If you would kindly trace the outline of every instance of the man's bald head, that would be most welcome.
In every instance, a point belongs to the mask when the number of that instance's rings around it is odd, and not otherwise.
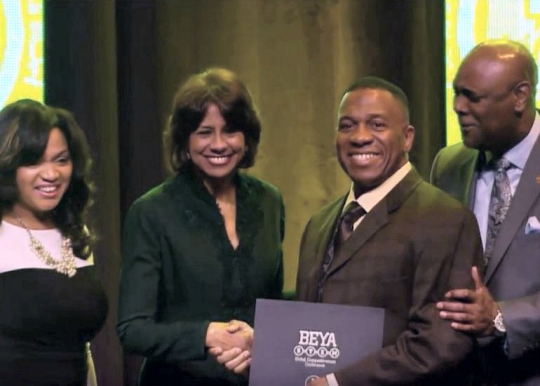
[[[491,40],[478,45],[469,52],[461,64],[454,80],[454,109],[458,115],[464,144],[469,147],[491,151],[500,156],[521,141],[528,133],[536,116],[535,99],[537,76],[537,66],[530,52],[520,43],[507,40]]]
[[[532,90],[532,97],[533,101],[536,93],[536,88],[538,81],[538,71],[536,61],[528,49],[522,43],[504,39],[499,39],[495,40],[489,40],[481,43],[474,47],[465,58],[462,65],[469,60],[476,60],[479,58],[489,61],[499,63],[505,67],[507,71],[512,73],[514,79],[520,79],[530,83]]]

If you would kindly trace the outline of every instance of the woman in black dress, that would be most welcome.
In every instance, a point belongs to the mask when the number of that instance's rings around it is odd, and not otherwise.
[[[277,298],[281,296],[283,280],[281,246],[284,229],[284,214],[282,196],[274,186],[238,170],[253,166],[260,137],[260,124],[248,90],[235,74],[225,69],[211,69],[189,78],[177,91],[169,124],[166,130],[167,152],[175,175],[140,198],[133,204],[125,220],[123,246],[123,260],[120,293],[118,333],[126,351],[143,355],[147,358],[140,382],[144,386],[196,385],[213,386],[247,385],[247,376],[239,374],[249,363],[255,303],[256,298]],[[229,371],[214,358],[222,351],[239,353],[238,359]]]
[[[102,287],[94,277],[91,246],[92,234],[85,226],[86,213],[90,200],[91,184],[89,178],[91,159],[86,139],[71,114],[64,110],[52,108],[31,100],[21,100],[5,107],[0,114],[0,384],[14,386],[77,385],[96,384],[88,343],[103,325],[107,311],[107,303]]]

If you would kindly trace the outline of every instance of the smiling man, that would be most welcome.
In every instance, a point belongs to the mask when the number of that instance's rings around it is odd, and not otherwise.
[[[402,90],[385,80],[368,76],[354,83],[343,93],[337,118],[336,149],[340,165],[352,181],[350,191],[321,210],[308,222],[301,244],[297,286],[298,300],[329,303],[380,307],[385,309],[383,348],[347,367],[313,381],[311,385],[367,386],[374,385],[466,385],[468,381],[467,357],[473,348],[473,338],[452,328],[448,322],[438,317],[436,302],[451,288],[472,288],[471,267],[482,261],[481,242],[474,215],[456,200],[425,182],[408,161],[408,153],[413,144],[414,128],[409,124],[408,101]]]

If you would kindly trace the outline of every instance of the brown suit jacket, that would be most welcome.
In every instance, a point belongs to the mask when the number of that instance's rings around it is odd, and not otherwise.
[[[422,180],[414,168],[385,198],[370,211],[333,259],[323,289],[323,303],[330,303],[381,307],[385,309],[385,323],[382,349],[335,373],[340,386],[363,385],[466,385],[465,360],[473,348],[474,339],[451,328],[449,323],[439,318],[435,305],[449,288],[473,288],[470,272],[471,266],[482,264],[482,247],[474,215],[456,200]],[[300,250],[300,259],[297,280],[297,294],[301,301],[315,301],[322,260],[333,228],[341,212],[346,197],[342,197],[324,208],[310,220],[304,232]]]

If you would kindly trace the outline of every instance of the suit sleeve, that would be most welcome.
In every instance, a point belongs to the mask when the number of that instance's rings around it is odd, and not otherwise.
[[[284,273],[283,268],[283,251],[282,244],[284,239],[285,231],[285,209],[282,196],[279,194],[279,224],[280,244],[279,259],[277,268],[272,285],[270,297],[276,299],[281,299],[287,296],[283,292]]]
[[[205,339],[209,321],[180,321],[166,324],[158,322],[156,318],[159,300],[159,284],[162,279],[161,271],[162,267],[160,244],[160,238],[163,233],[162,229],[165,224],[152,216],[154,212],[150,206],[138,205],[145,202],[134,204],[126,218],[124,228],[124,236],[122,249],[123,257],[119,295],[119,319],[117,327],[118,334],[123,346],[126,351],[146,356],[158,357],[166,361],[178,361],[202,359],[206,357],[205,344]]]
[[[430,183],[436,186],[438,186],[438,178],[437,180],[438,174],[438,170],[439,162],[441,155],[441,151],[439,151],[435,157],[433,162],[432,165],[430,173]]]
[[[509,359],[516,359],[532,350],[538,350],[540,346],[540,292],[526,297],[504,301],[498,303],[504,318],[504,323],[507,331],[506,348]]]
[[[307,301],[317,301],[313,291],[309,291],[308,285],[307,274],[305,266],[307,265],[307,260],[315,255],[314,251],[307,251],[309,243],[305,242],[308,236],[310,226],[312,220],[310,219],[306,225],[303,231],[301,238],[299,252],[299,260],[296,278],[296,283],[294,297],[290,297],[294,300]]]
[[[474,341],[470,336],[452,329],[449,323],[439,317],[435,304],[449,288],[474,288],[470,273],[471,267],[482,262],[482,251],[476,223],[473,214],[463,209],[461,219],[447,224],[448,230],[445,239],[425,240],[423,249],[415,253],[417,258],[408,325],[405,331],[399,335],[395,343],[384,347],[373,354],[335,373],[340,386],[362,385],[362,386],[415,384],[426,379],[444,379],[447,371],[455,368],[473,349]]]

